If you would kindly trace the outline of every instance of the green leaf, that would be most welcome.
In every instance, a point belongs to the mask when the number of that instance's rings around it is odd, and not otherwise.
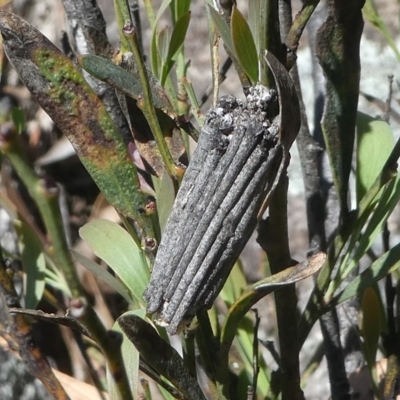
[[[330,305],[334,306],[351,298],[362,293],[365,289],[394,271],[400,267],[400,244],[399,243],[372,263],[370,267],[365,270],[360,274],[339,293],[334,297],[330,303]]]
[[[392,131],[388,123],[358,111],[357,118],[357,166],[356,170],[357,194],[357,202],[359,202],[366,192],[372,185],[384,166],[393,148],[394,144]]]
[[[247,282],[245,277],[243,273],[242,265],[239,259],[235,264],[224,286],[219,295],[227,306],[230,307],[239,297],[243,292],[247,286]]]
[[[36,29],[25,22],[14,14],[1,12],[0,27],[3,34],[3,46],[11,63],[17,71],[22,81],[37,101],[71,142],[81,161],[109,202],[122,214],[135,220],[139,229],[148,237],[155,237],[150,217],[138,211],[146,206],[145,196],[141,191],[139,178],[126,146],[116,126],[107,111],[105,106],[74,65],[73,62]]]
[[[156,24],[162,16],[163,14],[170,4],[172,0],[163,0],[163,2],[161,4],[157,13],[156,20]]]
[[[159,77],[159,73],[161,66],[162,62],[158,51],[158,42],[157,44],[158,37],[156,29],[153,32],[151,40],[150,49],[150,60],[152,73],[157,77]]]
[[[182,16],[189,11],[191,3],[191,0],[174,0],[173,2],[173,6],[174,10],[173,15],[174,21],[177,21]]]
[[[239,63],[253,84],[258,82],[259,74],[259,60],[253,36],[249,27],[245,19],[239,10],[234,5],[231,20],[231,34],[234,47]]]
[[[15,124],[18,134],[21,134],[25,129],[25,119],[23,110],[19,107],[13,107],[12,111],[11,111],[13,123]]]
[[[236,336],[235,345],[244,363],[244,370],[247,374],[247,378],[251,379],[254,372],[254,348],[253,344],[254,336],[254,321],[247,314],[241,321]],[[259,357],[259,367],[260,369],[258,373],[257,384],[257,391],[260,398],[266,398],[267,395],[270,389],[270,377],[271,371],[262,357]]]
[[[139,379],[139,363],[140,355],[138,351],[122,330],[117,321],[113,326],[112,330],[117,332],[123,336],[121,348],[122,359],[126,370],[133,399],[139,399],[140,388]],[[111,375],[107,364],[107,377],[108,393],[111,399],[119,399],[119,391],[115,382]],[[134,315],[141,318],[145,318],[146,312],[142,309],[139,310],[129,311],[123,314],[122,317],[127,316]]]
[[[157,36],[158,36],[157,40],[158,52],[160,56],[162,64],[166,63],[168,53],[170,38],[169,30],[166,28],[162,28],[164,29],[161,29]]]
[[[111,287],[117,292],[123,296],[128,303],[132,303],[132,299],[129,292],[124,284],[123,284],[104,268],[90,259],[79,253],[73,250],[71,250],[74,259],[92,273],[95,277],[100,279],[107,283]]]
[[[249,26],[251,30],[255,45],[257,53],[259,55],[261,51],[260,46],[260,41],[261,25],[262,19],[260,18],[261,14],[261,0],[251,0],[248,5],[249,9]]]
[[[79,231],[81,237],[92,249],[97,256],[107,263],[110,267],[131,292],[134,297],[143,305],[146,305],[142,296],[146,288],[149,281],[150,275],[145,255],[142,249],[139,248],[128,232],[116,223],[106,220],[94,220],[82,227]]]
[[[341,274],[343,278],[348,275],[373,244],[378,236],[383,230],[387,220],[400,199],[400,177],[398,174],[395,179],[391,180],[389,184],[381,190],[377,196],[376,196],[379,200],[374,211],[373,209],[377,201],[374,198],[374,204],[370,206],[373,211],[368,215],[368,221],[364,220],[367,224],[361,235],[360,233],[363,226],[356,227],[353,232],[347,249],[346,254],[340,267],[340,271],[345,270],[344,274]]]
[[[231,35],[231,31],[229,26],[227,23],[218,12],[213,7],[209,5],[209,7],[210,15],[214,23],[219,34],[224,42],[225,46],[229,49],[230,53],[235,55],[236,57],[235,47],[234,47]]]
[[[55,266],[50,258],[46,256],[47,267],[45,271],[45,282],[49,285],[62,292],[68,297],[72,297],[71,291],[65,278],[61,271]]]
[[[18,242],[22,265],[26,275],[24,281],[25,303],[25,308],[35,309],[37,305],[42,298],[45,286],[46,262],[41,243],[30,227],[22,221],[18,221],[15,225],[15,229],[18,235]]]
[[[184,43],[186,35],[190,20],[191,13],[188,11],[178,20],[174,28],[168,47],[168,52],[165,58],[162,56],[163,62],[163,66],[160,80],[162,85],[164,85],[165,81],[173,66],[177,55]]]
[[[109,84],[119,91],[136,100],[138,99],[138,96],[143,94],[143,89],[138,75],[134,75],[126,70],[115,64],[112,61],[99,56],[91,55],[86,55],[78,58],[78,61],[82,68],[96,78]],[[155,108],[165,110],[166,113],[173,114],[174,112],[170,102],[164,90],[154,75],[150,71],[146,71],[149,77],[150,85],[152,92],[152,98]]]
[[[369,287],[364,291],[362,299],[362,311],[363,315],[362,322],[362,335],[364,339],[363,347],[367,362],[370,367],[374,366],[375,363],[381,329],[380,323],[381,319],[380,311],[381,312],[379,299],[375,290]]]
[[[395,41],[391,32],[383,19],[379,14],[373,1],[374,0],[366,0],[363,9],[362,8],[364,18],[370,22],[382,35],[390,47],[393,51],[399,63],[400,61],[400,53],[398,49]]]
[[[191,16],[191,12],[189,11],[183,15],[179,19],[176,24],[172,33],[171,39],[169,44],[168,53],[167,59],[170,60],[175,59],[177,54],[181,48],[184,43]]]

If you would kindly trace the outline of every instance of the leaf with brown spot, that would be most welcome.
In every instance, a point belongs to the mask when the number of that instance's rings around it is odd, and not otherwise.
[[[161,155],[156,145],[154,137],[146,120],[142,112],[135,102],[143,95],[143,89],[133,61],[124,53],[125,60],[120,66],[115,64],[110,60],[94,55],[86,55],[78,58],[79,63],[88,73],[112,86],[121,93],[128,97],[124,100],[127,117],[130,121],[131,128],[136,144],[141,155],[152,168],[157,176],[161,177],[165,168]],[[174,111],[165,91],[151,71],[147,71],[152,92],[152,97],[159,122],[169,149],[175,163],[179,164],[185,154],[185,148],[177,122],[179,118]],[[129,61],[130,68],[127,70],[122,67]],[[188,127],[182,126],[186,131]]]
[[[12,13],[0,11],[0,30],[3,37],[3,44],[7,57],[19,74],[22,81],[30,91],[35,99],[70,140],[82,162],[109,202],[122,214],[134,219],[146,237],[154,237],[154,231],[149,217],[138,212],[145,207],[145,197],[141,191],[137,172],[121,136],[101,101],[69,59],[44,36],[40,32]]]

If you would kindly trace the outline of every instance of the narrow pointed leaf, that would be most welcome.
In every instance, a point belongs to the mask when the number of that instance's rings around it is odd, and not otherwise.
[[[168,48],[168,52],[165,59],[160,80],[162,85],[163,85],[174,64],[176,57],[182,46],[185,40],[186,35],[190,20],[191,13],[189,11],[181,17],[177,22],[172,33],[171,38],[169,42]]]
[[[145,256],[143,250],[138,247],[128,232],[116,223],[106,220],[94,220],[82,227],[79,231],[81,237],[92,249],[97,256],[106,262],[131,292],[134,297],[142,304],[145,304],[143,300],[142,295],[148,283],[150,275]]]
[[[374,200],[377,204],[377,205],[366,222],[365,230],[363,225],[359,227],[359,229],[354,230],[351,239],[347,252],[347,258],[344,260],[349,263],[346,267],[346,271],[350,271],[357,266],[360,260],[367,252],[375,242],[379,234],[383,232],[386,223],[393,210],[400,200],[400,177],[398,174],[386,187],[381,190]],[[364,229],[361,235],[360,236],[361,229]]]
[[[239,10],[235,7],[233,7],[231,22],[231,33],[233,45],[234,46],[238,61],[245,72],[252,82],[254,84],[258,82],[259,74],[259,66],[258,55],[252,33],[245,19]]]
[[[169,45],[167,59],[170,60],[175,59],[176,55],[179,51],[184,43],[192,12],[188,11],[178,20],[176,24],[172,33],[171,38]]]
[[[330,304],[333,306],[345,301],[357,295],[360,295],[365,289],[386,276],[388,274],[396,270],[400,267],[400,244],[398,244],[380,257],[367,269],[360,274],[343,290],[333,298]]]
[[[178,19],[183,15],[189,11],[191,3],[191,0],[175,0],[174,2],[175,10],[174,15],[175,13],[176,19]]]
[[[154,237],[151,219],[137,210],[145,206],[145,199],[140,190],[140,185],[136,169],[117,129],[102,103],[69,58],[67,57],[37,30],[12,13],[0,11],[0,28],[3,38],[3,45],[8,58],[19,74],[22,81],[30,91],[35,99],[50,116],[71,142],[81,160],[109,202],[121,213],[136,220],[138,225],[148,237]]]

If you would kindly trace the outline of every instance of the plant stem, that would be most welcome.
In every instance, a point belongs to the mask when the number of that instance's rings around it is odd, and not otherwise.
[[[275,291],[275,297],[279,336],[281,355],[282,374],[281,378],[282,400],[300,400],[304,399],[303,393],[300,387],[299,357],[299,351],[296,314],[297,316],[297,298],[294,284]],[[287,195],[288,179],[285,173],[281,178],[271,198],[269,206],[269,216],[268,220],[261,222],[259,232],[259,241],[263,248],[267,253],[272,275],[278,273],[285,267],[292,264],[288,242],[287,209]]]
[[[142,85],[143,94],[138,99],[137,103],[144,115],[149,125],[169,175],[177,182],[183,177],[184,170],[176,166],[169,150],[160,126],[153,103],[149,80],[145,65],[137,38],[137,32],[131,19],[129,9],[126,0],[114,0],[117,18],[117,22],[120,31],[121,45],[121,53],[129,52],[133,54],[136,64],[137,71]]]
[[[307,23],[320,1],[321,0],[306,0],[303,4],[301,11],[297,14],[294,20],[286,37],[286,45],[290,51],[294,54],[296,53],[302,33]]]

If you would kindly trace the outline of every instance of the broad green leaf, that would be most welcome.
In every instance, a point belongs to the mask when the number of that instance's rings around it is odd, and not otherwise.
[[[128,232],[116,223],[106,220],[94,220],[82,227],[79,231],[81,237],[92,249],[97,256],[107,263],[110,267],[131,292],[134,297],[143,305],[145,304],[142,296],[146,288],[149,281],[150,275],[145,255],[142,249],[139,248]]]
[[[221,16],[213,7],[209,5],[209,9],[211,17],[214,23],[219,34],[224,42],[224,43],[228,48],[231,54],[236,54],[231,35],[231,31],[229,26],[227,23]]]
[[[126,370],[133,399],[139,399],[140,388],[139,377],[139,361],[140,355],[138,351],[122,330],[118,322],[115,322],[112,330],[117,332],[123,336],[123,339],[121,347],[121,352],[125,370]],[[107,364],[107,379],[108,393],[111,399],[119,399],[120,395],[114,380],[111,375]],[[143,308],[139,310],[129,311],[123,314],[122,317],[132,315],[145,319],[146,312]]]
[[[35,309],[42,297],[45,286],[46,262],[41,243],[35,234],[28,225],[21,221],[18,221],[15,225],[15,229],[18,235],[18,242],[22,265],[25,273],[24,280],[25,304],[25,308]]]
[[[259,60],[253,36],[249,27],[245,19],[239,10],[234,5],[231,20],[231,36],[238,62],[252,82],[254,84],[258,82],[259,74]]]
[[[393,148],[394,144],[392,131],[388,123],[358,111],[357,118],[357,166],[356,170],[357,188],[357,202],[359,202],[366,192],[372,185],[384,166]]]
[[[125,314],[117,319],[122,330],[135,346],[145,361],[155,370],[161,375],[168,379],[183,394],[185,398],[193,400],[204,400],[205,398],[195,378],[190,373],[187,367],[177,351],[161,338],[156,330],[147,322],[138,316]]]
[[[122,283],[104,268],[95,262],[81,254],[73,250],[72,249],[72,254],[75,260],[84,266],[88,270],[96,277],[104,281],[117,292],[123,296],[128,303],[132,303],[132,299],[125,285]]]
[[[362,299],[362,327],[361,329],[364,340],[363,346],[366,359],[370,368],[374,366],[378,347],[378,343],[380,336],[381,328],[380,324],[381,318],[380,312],[381,312],[380,304],[375,290],[370,287],[365,289]]]
[[[334,297],[330,303],[333,306],[345,301],[357,295],[360,295],[365,289],[394,271],[400,267],[400,244],[399,243],[372,263],[370,267],[365,270],[360,274],[339,293]]]

